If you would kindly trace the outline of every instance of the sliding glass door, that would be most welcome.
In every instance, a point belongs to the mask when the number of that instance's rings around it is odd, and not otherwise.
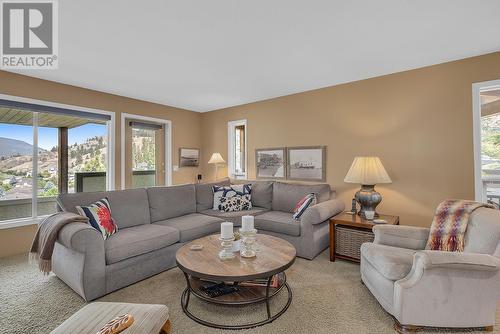
[[[146,187],[166,184],[165,171],[165,130],[163,125],[150,122],[141,121],[130,119],[126,119],[125,136],[125,188],[133,188]]]

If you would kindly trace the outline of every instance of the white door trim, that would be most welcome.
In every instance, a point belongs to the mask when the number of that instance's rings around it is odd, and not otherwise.
[[[165,150],[164,154],[165,160],[165,168],[166,176],[165,181],[167,186],[172,185],[172,122],[169,120],[134,114],[126,113],[122,113],[121,116],[121,182],[121,190],[125,189],[125,119],[127,118],[137,120],[150,121],[150,122],[163,124],[165,127],[165,144],[164,142]]]
[[[227,160],[228,158],[228,176],[231,178],[235,178],[243,176],[244,179],[247,179],[248,171],[248,132],[247,119],[240,119],[242,120],[228,121],[228,155]],[[234,159],[234,153],[233,155],[235,149],[234,144],[234,130],[236,126],[240,126],[245,125],[245,173],[242,175],[234,175],[233,171],[234,171],[235,160]]]
[[[489,81],[474,83],[472,85],[472,99],[473,107],[472,105],[473,119],[473,136],[474,158],[474,178],[475,196],[475,200],[481,202],[486,201],[483,192],[483,185],[481,175],[482,170],[481,165],[481,104],[480,93],[486,91],[500,89],[500,80]]]

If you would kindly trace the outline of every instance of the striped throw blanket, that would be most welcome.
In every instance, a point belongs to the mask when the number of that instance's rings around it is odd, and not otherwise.
[[[436,211],[431,227],[426,249],[456,252],[462,252],[464,249],[465,240],[464,238],[470,215],[474,210],[480,207],[494,208],[490,205],[468,200],[459,200],[449,199],[440,203]]]

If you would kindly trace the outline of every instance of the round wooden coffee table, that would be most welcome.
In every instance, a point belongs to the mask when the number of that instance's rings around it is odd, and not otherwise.
[[[184,273],[187,285],[181,296],[181,306],[186,315],[195,321],[206,326],[224,329],[244,329],[256,327],[272,322],[283,314],[291,304],[292,298],[292,291],[286,280],[285,270],[289,268],[295,261],[296,251],[293,245],[282,239],[267,235],[257,235],[257,255],[253,258],[242,258],[237,252],[234,259],[228,260],[220,260],[218,256],[220,249],[219,235],[211,235],[191,242],[183,246],[177,251],[176,258],[177,265]],[[207,302],[223,305],[245,305],[266,302],[267,318],[258,322],[240,325],[233,325],[217,324],[201,319],[190,312],[188,308],[191,294]],[[238,288],[236,292],[216,297],[210,297],[199,289],[207,285],[207,280],[209,285],[215,282],[224,282],[226,286],[231,286]],[[270,305],[270,299],[281,292],[285,287],[289,296],[286,305],[274,315],[271,314]],[[261,286],[247,286],[240,283],[264,278],[268,283]],[[281,279],[278,287],[272,287],[273,276],[280,273]],[[190,250],[192,244],[204,246],[202,250]]]

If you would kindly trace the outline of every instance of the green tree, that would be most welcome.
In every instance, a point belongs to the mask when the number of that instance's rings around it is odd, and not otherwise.
[[[104,158],[103,160],[102,155],[96,155],[96,156],[86,162],[84,166],[83,170],[89,172],[98,172],[105,171]]]

